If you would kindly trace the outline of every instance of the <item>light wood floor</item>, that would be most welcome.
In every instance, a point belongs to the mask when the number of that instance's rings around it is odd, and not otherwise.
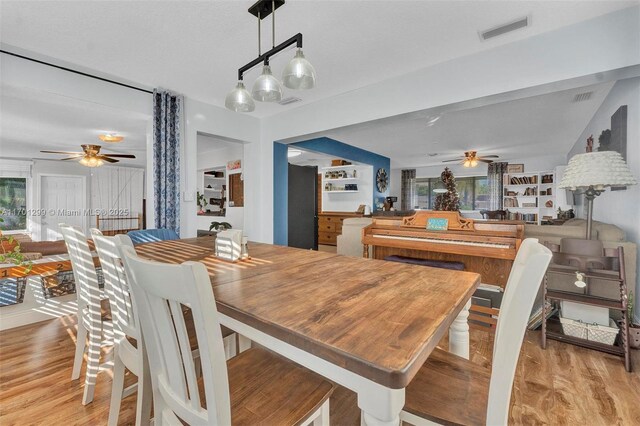
[[[626,373],[620,358],[553,341],[549,342],[547,351],[539,347],[539,332],[530,332],[526,338],[516,375],[512,401],[511,424],[592,425],[640,425],[640,376],[637,372]],[[0,332],[0,422],[2,426],[31,424],[66,425],[107,424],[111,380],[110,371],[100,372],[94,402],[85,407],[81,405],[83,380],[71,381],[70,377],[73,360],[75,335],[75,321],[72,316]],[[337,425],[359,425],[359,414],[354,393],[340,387],[331,399],[331,423]],[[488,333],[472,330],[471,360],[482,365],[491,365],[492,338]],[[120,419],[122,424],[131,424],[135,414],[135,395],[124,399]],[[640,370],[640,351],[634,351],[633,355],[636,371]]]

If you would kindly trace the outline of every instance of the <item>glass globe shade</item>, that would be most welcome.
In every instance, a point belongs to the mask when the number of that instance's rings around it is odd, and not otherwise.
[[[243,82],[239,81],[236,87],[232,91],[227,94],[225,101],[225,107],[230,110],[237,112],[251,112],[255,110],[255,104],[250,93],[246,89]]]
[[[262,102],[277,102],[282,99],[283,91],[282,84],[272,75],[270,65],[264,65],[262,74],[257,78],[253,86],[251,95],[256,100]]]
[[[315,87],[316,81],[316,75],[314,67],[311,64],[304,56],[302,49],[298,48],[295,57],[287,64],[282,73],[282,79],[284,86],[295,90],[308,89]]]
[[[100,159],[92,156],[90,157],[84,157],[78,162],[81,164],[88,167],[98,167],[103,165],[105,163]]]

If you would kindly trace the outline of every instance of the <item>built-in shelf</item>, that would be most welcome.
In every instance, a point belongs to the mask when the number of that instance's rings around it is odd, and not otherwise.
[[[503,208],[512,212],[508,216],[509,219],[523,220],[527,223],[531,223],[542,224],[543,220],[551,219],[555,217],[555,185],[556,177],[553,171],[546,172],[536,172],[505,174],[503,177],[503,185],[504,189],[503,198]],[[546,207],[545,203],[549,201],[553,203],[553,207]],[[526,191],[530,193],[513,195],[507,192],[521,193]],[[523,206],[523,204],[531,204],[535,202],[536,206]],[[550,196],[545,193],[549,190],[554,190]],[[524,181],[530,181],[527,183],[517,183]],[[545,182],[541,182],[544,178]]]
[[[336,170],[342,170],[351,168],[356,167],[358,167],[358,164],[350,164],[352,165],[333,166],[326,167],[322,167],[321,170],[327,170],[325,171]]]
[[[360,179],[358,178],[334,178],[336,179],[329,178],[325,178],[324,181],[327,182],[338,182],[357,181]]]

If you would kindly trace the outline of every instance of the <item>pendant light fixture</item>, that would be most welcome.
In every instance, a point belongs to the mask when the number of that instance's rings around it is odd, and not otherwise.
[[[225,107],[233,111],[238,112],[251,112],[255,110],[255,104],[250,93],[246,89],[242,80],[239,80],[236,87],[226,96],[225,103]]]
[[[225,100],[225,107],[236,112],[250,112],[255,110],[255,101],[266,102],[279,102],[283,97],[284,86],[296,90],[314,88],[316,80],[315,70],[311,64],[304,56],[302,49],[302,33],[297,34],[279,45],[275,46],[275,10],[284,4],[285,0],[260,0],[247,11],[258,18],[258,57],[238,70],[238,84],[227,96]],[[282,72],[282,84],[273,74],[269,62],[269,58],[296,43],[297,50],[295,55]],[[268,16],[272,14],[272,48],[263,54],[261,52],[261,20]],[[251,95],[246,89],[243,82],[243,74],[259,64],[263,64],[262,72],[252,87]]]
[[[316,78],[315,69],[307,59],[304,56],[301,48],[297,49],[295,57],[290,61],[284,69],[282,75],[282,79],[284,86],[295,90],[308,89],[315,87]]]

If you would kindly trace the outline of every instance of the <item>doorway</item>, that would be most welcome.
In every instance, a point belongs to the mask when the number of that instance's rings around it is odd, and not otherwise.
[[[63,175],[40,175],[40,209],[41,213],[40,218],[40,241],[53,241],[62,239],[58,224],[63,223],[78,227],[86,233],[86,180],[85,176]]]
[[[288,167],[288,246],[297,248],[318,250],[318,242],[317,223],[318,219],[317,194],[317,185],[318,167],[310,166],[300,166],[289,164]]]

